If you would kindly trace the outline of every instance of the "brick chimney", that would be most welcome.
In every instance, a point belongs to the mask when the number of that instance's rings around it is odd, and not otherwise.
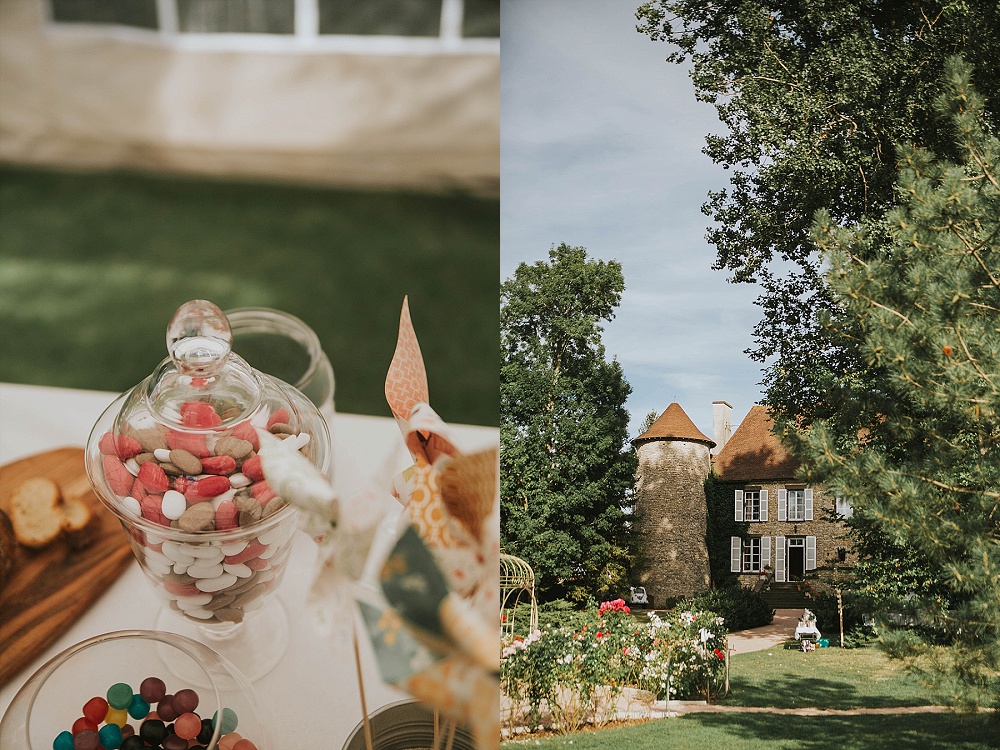
[[[716,445],[713,451],[713,455],[718,455],[730,438],[732,433],[732,406],[728,403],[724,401],[715,401],[712,405],[712,438]]]

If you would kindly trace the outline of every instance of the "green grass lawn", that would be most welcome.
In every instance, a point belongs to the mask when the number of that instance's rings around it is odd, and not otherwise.
[[[941,702],[930,690],[922,685],[896,661],[891,660],[875,648],[857,649],[824,648],[808,653],[778,648],[732,656],[730,667],[730,695],[718,702],[729,705],[793,708],[811,707],[841,709],[932,705]]]
[[[383,393],[384,378],[395,346],[400,306],[406,293],[428,371],[431,403],[445,421],[495,425],[499,424],[499,200],[466,196],[352,191],[118,174],[75,174],[5,167],[0,172],[0,381],[123,391],[140,381],[165,357],[165,329],[175,309],[188,299],[208,298],[221,307],[264,306],[282,309],[301,317],[317,331],[336,373],[336,406],[339,411],[389,416]]]
[[[545,748],[571,747],[575,750],[730,750],[853,750],[915,748],[926,750],[974,750],[1000,746],[1000,722],[988,715],[926,714],[831,716],[812,717],[769,713],[731,713],[727,714],[691,714],[629,727],[543,737],[529,737],[504,743],[505,750],[527,746]],[[731,662],[731,694],[721,704],[786,708],[810,707],[836,709],[919,706],[938,703],[933,694],[877,649],[819,649],[809,654],[778,648],[734,656]]]
[[[902,748],[917,748],[921,750],[981,750],[997,746],[997,724],[991,725],[987,717],[943,714],[877,715],[810,717],[756,713],[752,714],[696,714],[660,720],[625,728],[503,742],[504,750],[515,750],[520,747],[547,748],[571,748],[579,750],[829,750],[898,750]]]

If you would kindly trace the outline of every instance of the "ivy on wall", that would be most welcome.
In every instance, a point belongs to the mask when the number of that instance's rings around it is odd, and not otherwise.
[[[730,571],[730,542],[732,535],[747,539],[749,535],[749,523],[736,521],[734,517],[734,491],[742,485],[719,480],[713,473],[705,479],[705,490],[707,505],[707,522],[706,539],[712,584],[715,589],[738,585],[738,576]]]

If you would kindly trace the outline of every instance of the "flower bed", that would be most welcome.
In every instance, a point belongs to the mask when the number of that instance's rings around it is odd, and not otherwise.
[[[506,639],[502,644],[501,678],[509,709],[505,718],[509,727],[524,726],[533,729],[548,723],[563,731],[572,731],[589,722],[601,725],[614,718],[623,692],[647,691],[654,698],[688,698],[710,699],[717,694],[724,678],[726,631],[722,619],[708,611],[674,611],[663,617],[651,613],[645,622],[632,616],[624,601],[606,602],[579,627],[547,627],[524,638]]]

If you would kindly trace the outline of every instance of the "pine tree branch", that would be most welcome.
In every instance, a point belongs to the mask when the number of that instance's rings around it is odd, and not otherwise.
[[[924,476],[917,476],[916,478],[923,482],[930,484],[944,490],[961,494],[977,495],[996,499],[1000,499],[1000,492],[995,492],[987,490],[979,490],[953,486],[941,482]]]
[[[959,327],[954,324],[953,329],[970,363],[981,377],[988,383],[993,386],[992,380],[993,376],[983,371],[975,357],[971,353],[963,336]]]
[[[884,310],[899,317],[907,324],[915,328],[913,322],[905,315],[897,311],[876,301],[872,298],[866,295],[859,295],[860,298],[866,301],[873,306]]]
[[[994,286],[1000,289],[1000,281],[994,276],[992,272],[979,255],[979,251],[992,242],[1000,232],[1000,224],[998,224],[991,234],[980,243],[975,246],[964,236],[958,227],[952,227],[953,232],[965,246],[971,256],[978,262],[980,266],[987,275]]]

